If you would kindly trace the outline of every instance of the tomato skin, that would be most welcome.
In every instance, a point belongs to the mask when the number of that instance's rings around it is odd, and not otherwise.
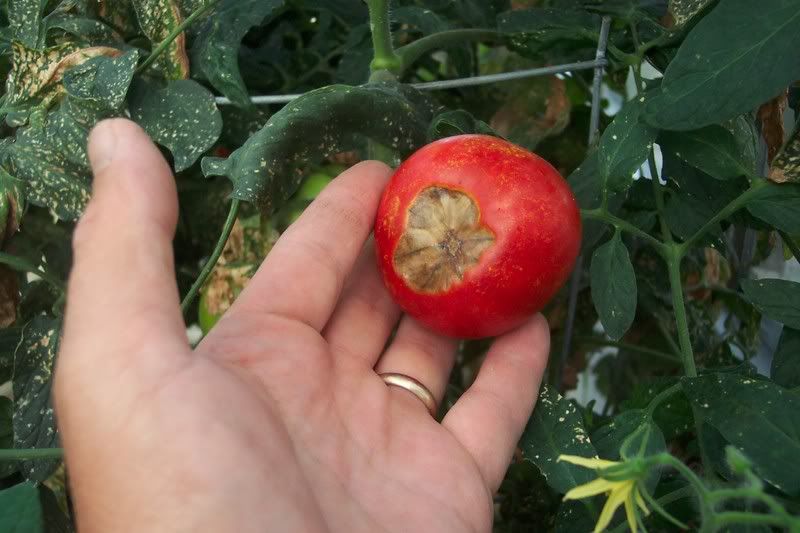
[[[552,166],[539,156],[501,139],[484,135],[460,135],[439,140],[420,149],[399,166],[383,193],[377,213],[375,231],[378,264],[388,290],[405,312],[435,331],[458,338],[479,338],[499,335],[522,324],[526,319],[544,307],[570,275],[579,251],[581,238],[580,212],[569,185]],[[475,201],[480,211],[480,222],[495,234],[495,242],[481,254],[477,263],[465,272],[461,281],[438,293],[419,292],[408,285],[395,268],[393,257],[406,225],[409,207],[422,190],[434,186],[464,192]]]

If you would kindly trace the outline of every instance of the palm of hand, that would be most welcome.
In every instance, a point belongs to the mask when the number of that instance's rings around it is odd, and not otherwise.
[[[364,247],[387,169],[374,164],[360,165],[335,180],[280,241],[236,303],[194,353],[186,345],[174,282],[169,239],[175,225],[175,192],[166,165],[144,135],[123,121],[110,124],[117,135],[129,135],[130,156],[120,156],[96,171],[94,199],[76,234],[76,259],[56,382],[57,406],[80,526],[87,531],[265,531],[489,531],[492,518],[492,494],[498,487],[534,401],[547,353],[548,331],[542,317],[495,341],[475,382],[439,424],[418,399],[406,391],[385,385],[377,372],[402,372],[421,380],[440,402],[453,364],[455,342],[431,333],[400,313],[381,284],[370,247]],[[153,221],[122,237],[108,229],[144,219]],[[150,187],[150,194],[137,199],[126,186],[126,172],[139,189]],[[109,306],[107,290],[112,290],[123,306]],[[389,348],[384,346],[399,319],[400,325]],[[134,252],[148,248],[145,260]],[[125,274],[126,285],[120,289],[120,272]],[[142,185],[141,175],[155,175]]]

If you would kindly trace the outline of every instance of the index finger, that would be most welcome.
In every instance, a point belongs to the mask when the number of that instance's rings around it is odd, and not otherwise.
[[[298,219],[281,237],[231,310],[231,314],[244,311],[278,315],[305,323],[318,331],[322,329],[333,311],[347,276],[352,269],[357,257],[372,229],[380,196],[391,174],[391,168],[377,161],[364,161],[344,172],[327,186]]]

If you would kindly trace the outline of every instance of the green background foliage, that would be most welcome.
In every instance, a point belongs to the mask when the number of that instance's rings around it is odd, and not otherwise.
[[[564,493],[597,477],[598,472],[558,460],[563,454],[619,461],[640,473],[651,514],[639,517],[649,530],[757,530],[798,528],[800,508],[800,282],[763,273],[800,255],[800,130],[797,126],[800,70],[800,1],[752,2],[748,0],[394,0],[386,27],[372,24],[363,0],[6,0],[0,2],[0,74],[7,80],[0,102],[0,509],[0,531],[71,531],[73,527],[50,391],[63,314],[72,230],[92,194],[85,139],[93,126],[104,118],[126,116],[140,124],[159,145],[174,168],[182,208],[175,243],[176,273],[187,321],[211,327],[273,244],[324,185],[346,166],[372,156],[394,163],[431,140],[462,133],[495,134],[541,154],[567,178],[583,211],[582,259],[572,280],[545,310],[554,336],[548,378],[496,501],[495,531],[588,531],[596,523],[604,497],[563,502]],[[432,91],[417,91],[412,84],[594,59],[604,16],[611,20],[598,133],[590,135],[593,70]],[[450,405],[470,383],[490,342],[463,342],[445,404]],[[288,104],[252,104],[252,95],[303,94]],[[231,233],[245,244],[237,253],[223,247]],[[626,528],[620,511],[610,528]]]

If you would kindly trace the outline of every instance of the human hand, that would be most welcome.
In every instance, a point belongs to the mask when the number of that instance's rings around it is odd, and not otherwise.
[[[441,402],[454,360],[456,342],[426,330],[401,313],[384,289],[368,239],[380,194],[391,171],[376,161],[361,163],[334,180],[283,235],[238,300],[194,352],[187,343],[174,276],[172,242],[177,216],[177,195],[169,167],[144,132],[125,119],[102,122],[91,135],[90,156],[95,174],[93,198],[76,230],[64,335],[56,371],[55,399],[80,531],[214,531],[483,532],[492,529],[493,499],[535,402],[548,351],[549,331],[541,315],[495,341],[473,384],[439,424],[419,399],[405,390],[387,386],[377,372],[398,372],[417,378]],[[384,346],[399,319],[399,329],[388,349]]]

